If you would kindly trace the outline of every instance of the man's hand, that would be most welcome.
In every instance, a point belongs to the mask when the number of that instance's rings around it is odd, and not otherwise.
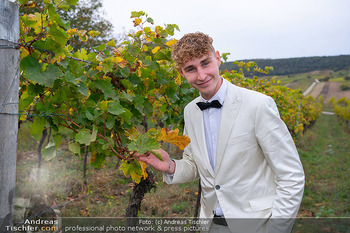
[[[136,157],[138,157],[140,161],[145,162],[154,168],[159,171],[168,173],[169,174],[173,174],[175,171],[175,162],[173,162],[170,158],[169,154],[165,151],[161,149],[160,149],[155,152],[158,152],[161,156],[162,160],[159,159],[153,154],[151,152],[149,156],[139,155],[141,154],[136,154]]]

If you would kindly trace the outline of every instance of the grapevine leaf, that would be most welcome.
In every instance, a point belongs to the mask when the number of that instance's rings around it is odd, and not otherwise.
[[[111,82],[109,80],[105,80],[99,79],[94,82],[95,86],[103,92],[106,98],[106,99],[110,97],[113,98],[115,95],[115,93],[112,86]]]
[[[112,40],[107,43],[107,45],[112,47],[116,47],[115,39],[113,38]]]
[[[161,48],[159,47],[161,46],[156,46],[152,51],[153,54],[157,53]]]
[[[93,110],[91,109],[87,109],[85,113],[85,115],[88,119],[92,121],[95,120],[97,116],[96,117],[93,113]]]
[[[155,149],[160,149],[160,145],[155,138],[150,137],[150,135],[146,134],[141,134],[134,140],[130,142],[129,146],[129,150],[132,151],[136,151],[141,154],[145,154],[148,151],[157,150]]]
[[[108,102],[107,106],[108,108],[108,112],[109,112],[114,115],[119,115],[125,112],[124,108],[123,107],[119,102],[120,101],[116,100],[112,102]]]
[[[30,0],[19,0],[19,3],[22,5],[28,2]]]
[[[90,145],[90,143],[96,140],[97,134],[97,130],[95,126],[91,134],[90,129],[84,129],[80,130],[78,134],[76,135],[75,139],[78,143],[88,145]]]
[[[80,144],[78,143],[70,143],[69,145],[69,149],[72,153],[80,155]]]
[[[89,91],[86,85],[87,84],[80,82],[82,83],[79,83],[78,91],[85,96],[88,96],[89,95]]]
[[[68,34],[61,28],[59,26],[55,21],[51,26],[49,30],[48,35],[49,36],[55,41],[62,47],[64,47],[68,39]]]
[[[94,124],[93,130],[91,136],[91,142],[97,141],[96,140],[98,131],[96,126]]]
[[[177,41],[176,39],[173,39],[171,40],[167,42],[166,41],[166,45],[170,47],[174,45]]]
[[[54,1],[58,8],[60,8],[67,11],[69,8],[69,4],[66,4],[68,3],[64,0],[54,0]]]
[[[108,115],[106,121],[106,126],[108,129],[112,129],[114,127],[115,121],[115,117],[111,115]]]
[[[135,161],[130,162],[123,160],[122,164],[120,166],[120,171],[121,169],[126,177],[131,177],[132,179],[135,183],[139,183],[141,181],[141,177],[143,176],[142,172],[142,168],[140,163],[139,162],[134,160]]]
[[[94,30],[88,32],[88,34],[92,37],[94,38],[98,36],[99,34],[100,36],[100,32],[98,31],[92,31]]]
[[[106,155],[103,153],[97,153],[97,151],[92,151],[94,152],[91,152],[90,164],[96,168],[100,168],[104,165],[106,160],[105,161]]]
[[[125,130],[125,135],[128,139],[132,140],[136,140],[136,138],[140,135],[136,128],[137,127],[133,127],[133,128]]]
[[[91,135],[90,130],[86,129],[83,129],[77,134],[75,139],[78,143],[83,144],[89,145],[91,141],[90,142]]]
[[[151,150],[153,151],[149,151],[160,160],[163,161],[160,151],[156,150]]]
[[[71,72],[67,71],[65,74],[65,77],[67,81],[76,85],[78,85],[78,84],[75,79],[75,78]]]
[[[102,44],[93,48],[98,51],[103,51],[106,47],[106,45],[104,44]],[[104,60],[103,59],[99,57],[98,59]]]
[[[53,136],[53,139],[55,144],[56,150],[58,150],[58,146],[59,147],[61,143],[62,137],[60,134],[57,134]]]
[[[66,0],[67,4],[72,5],[76,5],[78,1],[79,0]]]
[[[146,21],[152,24],[154,24],[154,20],[150,17],[149,17],[145,20],[148,20]]]
[[[146,168],[147,170],[147,164],[144,162],[138,160],[139,163],[141,168],[141,174],[144,180],[145,179],[148,177],[148,176]]]
[[[137,18],[141,16],[145,15],[145,12],[141,11],[133,11],[135,12],[131,12],[131,18]]]
[[[160,133],[159,130],[157,130],[153,128],[151,128],[151,129],[147,131],[147,134],[152,138],[157,139],[158,138]]]
[[[50,142],[43,150],[42,148],[42,155],[44,160],[47,161],[51,160],[56,157],[56,153],[57,151],[55,145],[55,143],[54,142]]]
[[[30,56],[27,56],[21,60],[21,66],[25,73],[25,77],[31,81],[35,82],[33,83],[38,83],[45,86],[52,87],[55,80],[59,77],[61,73],[60,69],[52,64],[50,64],[47,66],[45,71],[41,72],[42,67],[40,63],[37,60]]]
[[[30,132],[33,137],[38,141],[40,140],[42,133],[45,127],[46,121],[44,118],[38,117],[37,118],[36,117],[31,125]]]
[[[190,138],[189,138],[185,135],[180,136],[179,134],[178,136],[179,130],[180,129],[170,130],[170,131],[167,129],[162,127],[160,137],[159,135],[158,140],[160,140],[173,144],[177,146],[182,150],[190,143]]]

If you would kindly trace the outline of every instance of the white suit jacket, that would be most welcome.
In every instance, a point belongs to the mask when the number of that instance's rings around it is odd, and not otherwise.
[[[218,200],[227,220],[240,218],[253,219],[263,219],[261,226],[257,226],[249,232],[271,232],[272,226],[268,230],[267,223],[269,218],[292,218],[296,217],[302,198],[304,186],[304,173],[298,153],[292,138],[285,124],[280,118],[275,102],[272,98],[257,92],[235,86],[229,83],[222,111],[216,156],[215,171],[211,168],[206,147],[202,112],[196,104],[200,100],[200,96],[188,104],[184,109],[185,128],[184,132],[191,140],[190,144],[185,148],[182,160],[176,160],[176,169],[172,179],[165,175],[163,180],[169,183],[181,183],[191,181],[200,178],[202,190],[200,218],[213,218]],[[230,230],[234,233],[238,225],[229,223]],[[277,230],[281,232],[289,232],[292,224],[283,230]]]

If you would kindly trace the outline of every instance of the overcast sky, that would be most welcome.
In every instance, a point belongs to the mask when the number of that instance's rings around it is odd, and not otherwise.
[[[130,16],[132,11],[145,11],[149,17],[153,18],[156,25],[177,24],[181,30],[174,35],[177,40],[185,33],[200,31],[210,35],[214,40],[214,47],[222,53],[230,53],[229,60],[263,58],[282,58],[316,56],[326,56],[346,54],[350,54],[350,0],[227,0],[174,0],[170,1],[158,0],[103,0],[107,18],[114,26],[117,34],[134,28]]]

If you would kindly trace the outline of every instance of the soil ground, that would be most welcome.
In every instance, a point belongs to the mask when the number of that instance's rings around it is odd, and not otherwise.
[[[317,98],[322,95],[324,98],[324,102],[327,103],[328,103],[331,98],[332,97],[333,97],[337,100],[343,97],[348,98],[350,98],[350,90],[345,91],[341,91],[339,82],[321,82],[317,84],[316,84],[310,94],[311,95],[315,98]]]

